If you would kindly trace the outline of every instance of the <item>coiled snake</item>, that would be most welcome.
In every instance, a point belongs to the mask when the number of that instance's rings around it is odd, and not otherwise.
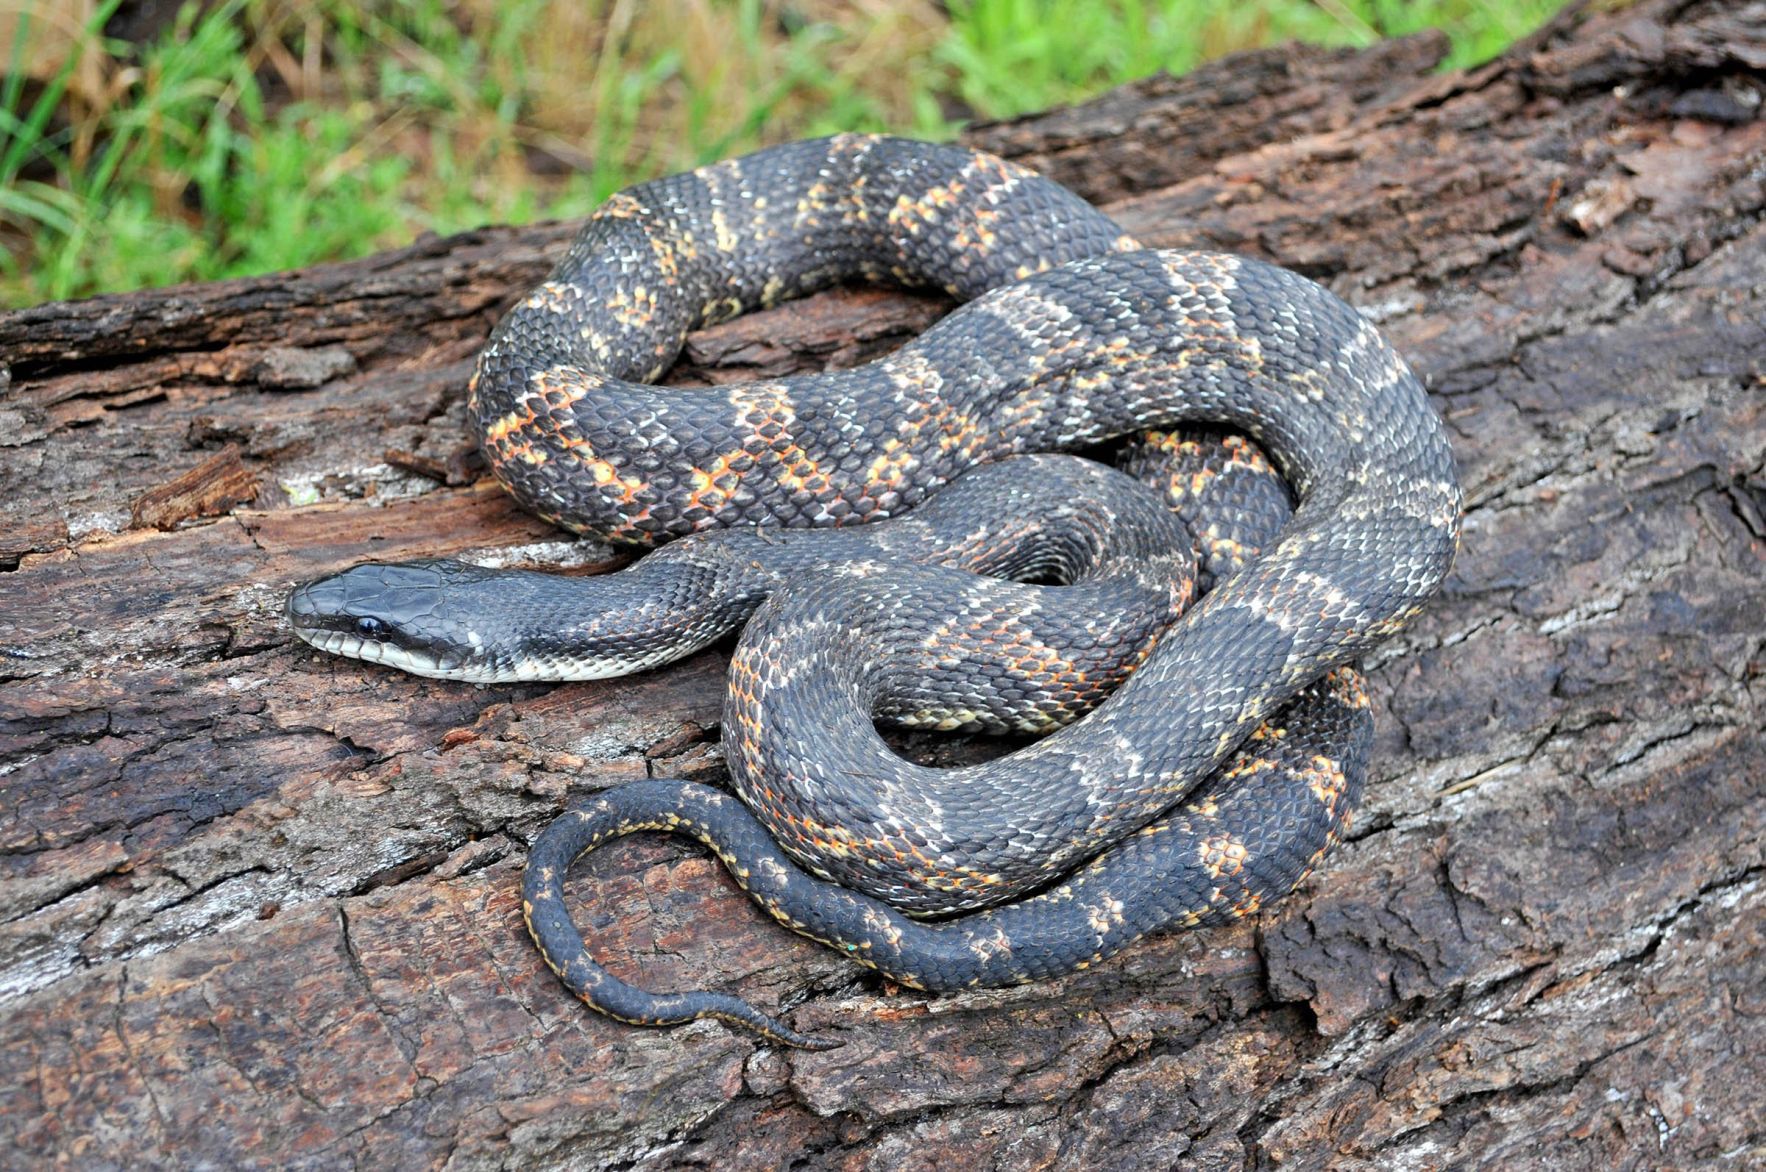
[[[1443,430],[1416,378],[1370,324],[1320,286],[1270,264],[1219,254],[1139,250],[1111,221],[1057,185],[986,154],[871,135],[786,145],[633,188],[602,205],[552,276],[501,321],[477,364],[469,404],[493,472],[527,508],[575,531],[642,546],[700,534],[596,586],[613,593],[590,609],[532,575],[515,586],[453,563],[365,567],[298,589],[289,604],[296,631],[320,647],[457,678],[575,678],[647,667],[699,647],[759,607],[733,658],[723,738],[740,804],[706,787],[654,781],[607,792],[560,819],[535,841],[524,891],[531,930],[550,964],[596,1009],[645,1024],[724,1016],[791,1044],[816,1044],[732,997],[700,993],[656,997],[620,984],[588,959],[558,897],[569,860],[612,835],[654,826],[701,836],[774,916],[905,983],[935,989],[1033,980],[1090,964],[1150,930],[1243,913],[1292,888],[1342,827],[1365,763],[1367,702],[1347,664],[1415,616],[1446,575],[1457,542],[1460,496]],[[1191,423],[1228,426],[1261,444],[1299,500],[1291,518],[1255,560],[1223,559],[1223,580],[1168,630],[1161,625],[1188,601],[1191,576],[1172,549],[1264,546],[1265,521],[1192,541],[1118,520],[1144,510],[1104,472],[1074,471],[1071,457],[1023,457]],[[852,370],[702,391],[654,386],[692,328],[856,277],[941,288],[968,303],[893,355]],[[869,724],[874,714],[958,728],[1052,727],[1097,704],[1086,718],[1002,759],[956,770],[919,767],[891,753]],[[487,631],[528,596],[566,609],[512,655]],[[1164,434],[1154,445],[1198,450],[1177,479],[1208,480],[1205,444]],[[1075,518],[1041,520],[1025,502],[1053,499],[1077,516],[1082,536],[1050,536]],[[920,658],[910,670],[883,667],[865,629]],[[962,577],[952,568],[1073,584],[1041,587]],[[1089,476],[1105,502],[1086,515],[1075,484]],[[872,532],[866,550],[811,549]],[[929,924],[902,915],[967,914]]]

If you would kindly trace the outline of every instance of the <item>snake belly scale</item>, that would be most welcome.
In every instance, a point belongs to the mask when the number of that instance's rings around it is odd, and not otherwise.
[[[1204,922],[1219,899],[1154,898],[1179,863],[1160,844],[1205,856],[1201,825],[1257,787],[1228,765],[1244,741],[1298,696],[1303,714],[1366,708],[1347,664],[1415,616],[1446,575],[1457,541],[1461,499],[1443,429],[1414,375],[1371,325],[1319,285],[1269,264],[1223,254],[1143,250],[1107,218],[1055,184],[984,153],[875,136],[845,136],[779,147],[626,190],[598,211],[553,274],[500,322],[474,373],[469,406],[492,470],[524,506],[572,530],[643,547],[732,526],[834,528],[906,515],[970,468],[1030,453],[1087,447],[1146,429],[1207,422],[1247,434],[1266,450],[1299,499],[1291,520],[1260,558],[1229,575],[1161,637],[1134,673],[1084,719],[999,762],[947,771],[904,762],[858,728],[801,719],[800,674],[764,654],[735,660],[725,739],[735,788],[784,853],[748,837],[743,808],[690,790],[599,798],[595,815],[569,814],[537,842],[529,873],[530,921],[549,961],[571,981],[573,932],[550,893],[570,855],[624,829],[664,824],[705,837],[779,918],[911,983],[933,988],[1016,981],[1074,968],[1165,922]],[[893,355],[855,369],[702,391],[654,386],[693,328],[855,278],[936,287],[969,302]],[[1000,933],[1002,960],[965,967],[927,958],[977,916]],[[1287,890],[1303,865],[1246,866],[1243,908]],[[1114,912],[1087,905],[1083,946],[1046,901],[1080,907],[1100,867]],[[1321,843],[1339,827],[1334,814],[1323,833],[1270,824],[1273,843]],[[1297,760],[1271,774],[1319,792]],[[897,614],[935,601],[903,591],[886,605]],[[971,913],[940,925],[902,919],[901,914]],[[571,983],[581,992],[614,986],[591,974]],[[758,1026],[742,1011],[700,1007]],[[1147,882],[1124,885],[1121,866]]]

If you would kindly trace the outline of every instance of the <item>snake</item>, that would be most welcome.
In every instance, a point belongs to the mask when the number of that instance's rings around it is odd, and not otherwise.
[[[1414,374],[1369,321],[1319,284],[1267,262],[1222,253],[1144,249],[1103,213],[1036,173],[982,152],[873,135],[846,135],[776,147],[616,193],[594,214],[549,278],[504,315],[478,359],[467,404],[492,473],[530,511],[577,532],[642,549],[730,530],[772,544],[802,529],[826,538],[871,521],[900,525],[986,466],[1013,468],[1037,491],[1035,453],[1088,449],[1128,434],[1200,423],[1241,431],[1266,452],[1298,502],[1277,536],[1132,657],[1136,666],[1083,716],[1008,758],[957,769],[930,769],[899,758],[865,725],[881,697],[871,665],[839,642],[850,609],[793,587],[741,602],[763,627],[794,610],[795,654],[746,633],[733,658],[723,737],[739,802],[685,788],[610,796],[562,818],[535,841],[523,895],[543,956],[589,1004],[633,1022],[720,1015],[797,1045],[811,1041],[744,1005],[638,1003],[589,959],[556,898],[564,864],[614,833],[658,824],[702,837],[778,919],[908,983],[933,990],[1036,979],[1088,965],[1157,926],[1207,922],[1217,907],[1248,908],[1289,888],[1339,829],[1360,768],[1348,717],[1367,706],[1348,664],[1415,618],[1446,577],[1457,545],[1461,498],[1444,429]],[[656,386],[691,330],[853,279],[938,289],[966,303],[894,353],[856,368],[706,389]],[[375,569],[319,606],[310,590],[289,613],[303,639],[406,667],[422,659],[393,632],[454,572],[427,565],[416,588]],[[935,616],[937,591],[874,567],[830,574],[937,651],[961,620]],[[922,708],[938,723],[986,726],[985,707],[951,695]],[[1240,751],[1256,736],[1318,752],[1292,760]],[[618,647],[619,670],[652,666],[675,652]],[[465,646],[488,642],[477,618],[459,625]],[[1050,624],[1083,625],[1082,614],[1054,607]],[[816,688],[839,694],[810,718]],[[429,666],[464,662],[455,648]],[[1228,870],[1245,885],[1228,899]]]

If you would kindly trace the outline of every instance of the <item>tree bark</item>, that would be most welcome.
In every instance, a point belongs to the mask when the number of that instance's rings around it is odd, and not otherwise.
[[[847,1044],[828,1053],[782,1052],[710,1021],[670,1032],[626,1028],[585,1011],[543,967],[522,929],[517,888],[526,842],[575,795],[655,772],[718,779],[723,651],[624,682],[489,688],[426,681],[306,652],[281,625],[288,584],[363,559],[499,551],[507,560],[602,567],[609,550],[563,539],[485,483],[449,485],[471,359],[499,313],[557,257],[576,225],[483,230],[364,260],[269,277],[52,305],[0,316],[0,604],[0,1164],[149,1165],[1071,1167],[1745,1167],[1766,1165],[1766,433],[1766,4],[1653,0],[1620,10],[1570,14],[1487,67],[1438,75],[1442,39],[1428,34],[1355,53],[1289,48],[1231,57],[1181,79],[1154,78],[1080,107],[975,130],[968,140],[1040,168],[1102,204],[1146,243],[1261,255],[1323,281],[1377,321],[1422,374],[1451,430],[1469,503],[1458,569],[1427,615],[1370,663],[1380,734],[1370,792],[1352,835],[1300,891],[1246,923],[1149,939],[1093,971],[1019,990],[933,997],[896,989],[765,919],[694,845],[655,836],[616,843],[576,869],[577,915],[599,956],[646,987],[728,989]],[[820,297],[698,333],[674,379],[716,381],[857,363],[900,343],[946,308],[936,299],[854,290]]]

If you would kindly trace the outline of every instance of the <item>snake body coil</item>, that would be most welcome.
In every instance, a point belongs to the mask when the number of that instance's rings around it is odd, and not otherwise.
[[[604,798],[559,822],[536,843],[527,883],[530,923],[548,959],[591,1003],[632,1020],[678,1020],[677,1010],[642,1009],[588,961],[555,896],[567,859],[610,834],[661,823],[705,837],[776,916],[906,981],[931,988],[1032,979],[1084,964],[1161,923],[1192,922],[1284,892],[1337,831],[1358,780],[1357,723],[1365,702],[1344,666],[1414,616],[1446,575],[1457,539],[1460,497],[1443,431],[1415,377],[1369,323],[1317,284],[1268,264],[1220,254],[1143,251],[1106,218],[1055,184],[985,154],[879,137],[844,136],[786,146],[629,189],[600,208],[554,273],[499,324],[475,371],[469,405],[493,471],[526,507],[574,530],[641,546],[732,526],[828,528],[901,516],[977,465],[1192,422],[1224,425],[1256,439],[1299,497],[1292,520],[1260,558],[1229,575],[1162,637],[1136,672],[1086,719],[1002,760],[952,771],[920,768],[889,753],[868,723],[896,692],[845,630],[858,598],[881,623],[916,632],[935,663],[976,608],[939,609],[928,578],[852,570],[838,589],[787,590],[764,605],[734,659],[724,738],[737,790],[789,856],[765,855],[733,803],[688,788]],[[889,357],[853,370],[706,390],[654,387],[692,328],[856,277],[940,288],[971,302]],[[950,678],[900,708],[943,724],[985,726],[1023,710],[951,691]],[[1266,772],[1306,800],[1254,814],[1238,795]],[[384,626],[359,595],[295,620]],[[1260,726],[1313,761],[1233,755]],[[932,926],[905,921],[877,900],[918,915],[1018,904]],[[1037,657],[1013,653],[972,674],[995,685]],[[995,618],[993,646],[1050,646]],[[1043,617],[1070,636],[1085,616],[1051,610]],[[382,645],[377,633],[358,630],[356,655]],[[1118,842],[1062,887],[1048,884]],[[850,890],[817,886],[793,862]],[[726,1005],[698,1009],[760,1024]],[[1074,667],[1067,650],[1043,666]]]
[[[767,598],[787,585],[829,573],[887,572],[910,562],[1012,581],[1053,580],[1087,585],[1085,604],[1107,625],[1094,636],[1107,648],[1131,644],[1137,651],[1102,657],[1098,666],[1108,674],[1082,709],[1094,704],[1149,648],[1151,638],[1191,601],[1192,539],[1179,519],[1135,479],[1096,463],[1067,456],[1032,455],[974,468],[911,514],[877,524],[824,531],[750,527],[705,531],[658,549],[617,573],[577,578],[521,570],[489,569],[449,559],[363,565],[298,587],[287,608],[300,637],[327,651],[368,659],[426,676],[484,683],[612,678],[677,660],[740,627]],[[1064,719],[1025,713],[953,723],[932,715],[940,699],[908,699],[887,714],[906,724],[992,731],[1047,731]],[[1212,511],[1254,525],[1287,504],[1222,499]]]

